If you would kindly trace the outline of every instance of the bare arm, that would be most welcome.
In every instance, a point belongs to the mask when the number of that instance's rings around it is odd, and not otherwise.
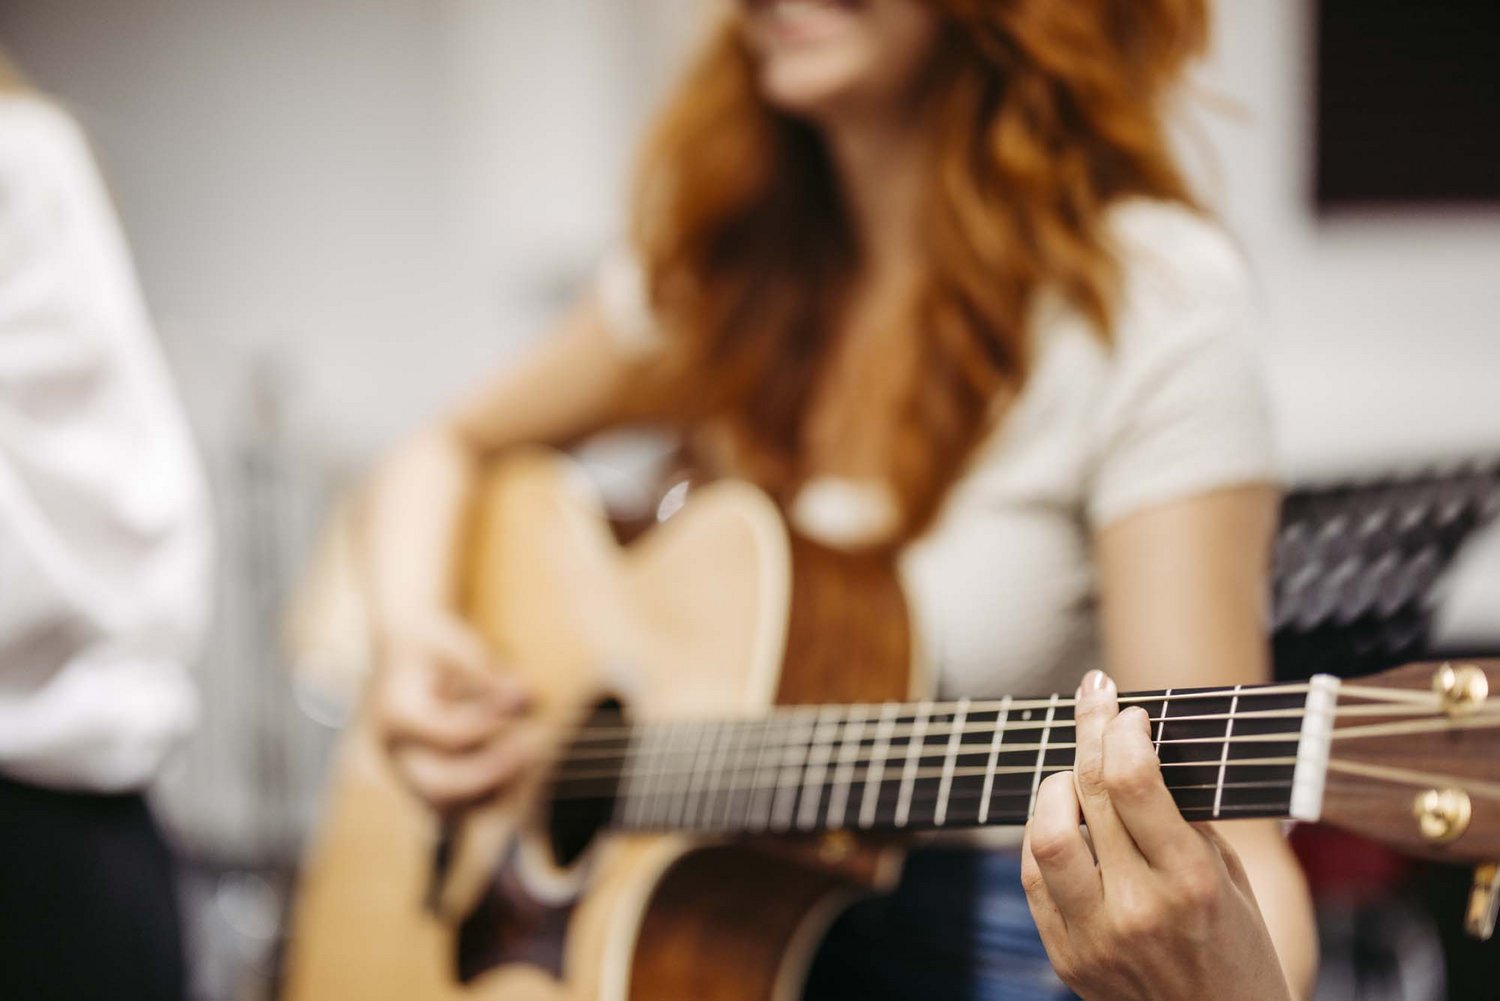
[[[490,653],[457,615],[457,556],[479,466],[497,452],[523,443],[565,444],[627,417],[627,401],[635,399],[646,363],[611,334],[594,302],[585,302],[573,310],[538,350],[493,379],[448,416],[414,435],[381,466],[374,480],[365,517],[366,583],[375,625],[378,666],[373,702],[375,723],[402,777],[423,799],[439,809],[462,805],[496,790],[528,763],[532,751],[513,738],[511,722],[526,709],[526,693],[494,666]]]
[[[475,470],[487,458],[507,448],[524,443],[564,445],[623,418],[627,392],[644,368],[639,354],[626,350],[608,329],[594,301],[584,301],[565,316],[551,336],[519,363],[496,375],[448,415],[412,436],[383,463],[376,475],[367,513],[369,582],[377,619],[382,626],[400,624],[412,609],[452,605],[455,587],[454,564],[457,532],[466,511]]]
[[[1252,486],[1221,491],[1144,510],[1106,526],[1096,537],[1105,650],[1112,674],[1122,690],[1262,682],[1269,679],[1269,663],[1263,628],[1270,544],[1278,500],[1270,486]],[[1316,935],[1309,896],[1301,873],[1275,821],[1246,821],[1223,825],[1218,831],[1241,858],[1295,996],[1310,994],[1316,967]]]

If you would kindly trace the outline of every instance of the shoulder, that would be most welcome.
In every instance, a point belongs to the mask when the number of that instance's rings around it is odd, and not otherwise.
[[[1121,199],[1108,209],[1106,226],[1112,238],[1135,247],[1177,247],[1200,251],[1210,255],[1220,264],[1227,264],[1239,257],[1232,240],[1222,226],[1204,211],[1177,201],[1140,197]]]
[[[30,95],[7,95],[0,98],[0,166],[9,174],[24,172],[50,173],[56,167],[88,159],[88,148],[80,129],[67,112],[43,98]]]
[[[1105,377],[1096,400],[1089,509],[1094,524],[1102,524],[1140,507],[1226,485],[1274,479],[1275,465],[1258,346],[1261,319],[1248,264],[1230,236],[1211,219],[1187,207],[1157,202],[1131,201],[1114,210],[1109,231],[1120,257],[1122,281],[1116,305]]]
[[[1180,203],[1132,198],[1111,209],[1105,235],[1120,263],[1121,275],[1114,338],[1122,350],[1182,337],[1245,333],[1246,321],[1256,313],[1254,286],[1247,260],[1229,233],[1208,215]]]
[[[8,245],[39,238],[52,239],[65,219],[71,218],[80,198],[93,199],[98,185],[96,168],[81,129],[65,111],[39,97],[25,96],[0,96],[0,219],[4,219],[4,240]]]

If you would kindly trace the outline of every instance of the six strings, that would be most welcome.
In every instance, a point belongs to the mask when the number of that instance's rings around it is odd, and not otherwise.
[[[696,752],[682,746],[644,746],[635,738],[654,728],[658,736],[675,731],[684,740],[741,733],[775,762],[790,763],[821,747],[833,749],[833,761],[866,765],[875,757],[839,757],[850,727],[863,727],[860,740],[921,738],[924,758],[946,749],[931,740],[940,737],[1001,734],[1000,751],[1006,754],[1042,750],[1043,743],[1018,743],[1003,739],[1013,733],[1052,731],[1075,726],[1073,716],[1018,719],[1014,709],[1072,709],[1074,700],[1017,700],[1007,709],[1005,701],[964,703],[889,703],[892,715],[854,715],[868,706],[801,707],[779,711],[763,719],[744,721],[679,721],[622,726],[618,723],[583,727],[553,780],[561,785],[583,780],[629,777],[633,768],[641,774],[673,771],[658,762]],[[1205,714],[1148,716],[1156,747],[1297,742],[1297,728],[1277,733],[1231,733],[1227,736],[1163,738],[1163,725],[1267,719],[1301,720],[1306,714],[1303,708],[1277,708]],[[1423,732],[1454,727],[1446,717],[1432,719],[1437,703],[1426,706],[1403,699],[1338,707],[1339,717],[1412,715],[1416,719],[1397,724],[1342,731],[1349,736],[1378,735],[1393,732]],[[1171,705],[1197,699],[1228,699],[1234,690],[1208,690],[1120,699],[1121,704]],[[916,718],[998,711],[1002,717],[992,722],[936,723],[920,727],[909,721]],[[1241,699],[1306,690],[1304,685],[1262,689],[1241,689]],[[974,743],[959,743],[956,757],[988,755],[990,747]],[[1075,749],[1074,741],[1047,741],[1047,751]],[[621,747],[593,748],[588,745],[603,741],[625,742]],[[841,728],[837,736],[818,738],[818,729]],[[1488,714],[1472,722],[1480,727],[1489,724]],[[894,718],[895,725],[882,733],[881,726]]]
[[[854,798],[861,826],[905,826],[914,812],[925,817],[917,823],[941,825],[953,811],[970,814],[959,823],[1014,822],[1028,814],[1042,776],[1071,768],[1076,742],[1063,732],[1073,727],[1074,699],[1054,696],[1044,699],[961,700],[957,702],[808,707],[781,710],[768,719],[749,722],[650,724],[636,728],[597,723],[583,730],[553,781],[556,798],[608,795],[616,782],[626,798],[625,819],[648,817],[659,826],[731,825],[737,806],[748,825],[788,827],[794,810],[801,826],[842,826]],[[1177,793],[1213,790],[1216,816],[1226,791],[1270,790],[1270,800],[1253,804],[1229,803],[1227,811],[1283,812],[1296,753],[1287,754],[1299,737],[1304,685],[1135,694],[1120,702],[1146,706],[1159,753],[1192,748],[1210,755],[1200,760],[1168,761],[1163,767],[1180,770],[1169,783]],[[1280,732],[1239,733],[1238,745],[1259,745],[1253,756],[1229,759],[1234,721],[1274,721]],[[1190,723],[1219,731],[1211,736],[1171,736]],[[1236,770],[1252,766],[1281,768],[1272,780]],[[1230,712],[1208,711],[1207,699],[1227,703]],[[1205,769],[1215,781],[1201,781]]]
[[[746,730],[746,735],[777,730],[789,740],[772,749],[772,753],[790,754],[811,747],[840,745],[846,737],[799,740],[792,731],[814,729],[824,725],[880,727],[882,719],[848,718],[835,715],[824,717],[812,711],[795,719],[772,717],[776,722],[742,721],[657,723],[655,727],[703,732]],[[657,759],[683,753],[631,744],[623,748],[574,748],[565,758],[569,769],[559,774],[562,781],[618,777],[620,763]],[[937,724],[919,728],[911,724],[897,724],[888,733],[891,740],[921,736],[925,742],[934,737],[1002,734],[1060,729],[1075,725],[1072,716],[1052,720],[991,723]],[[1216,721],[1270,719],[1300,720],[1306,715],[1303,709],[1272,709],[1178,716],[1147,717],[1151,726]],[[1297,730],[1278,732],[1152,740],[1156,748],[1198,744],[1295,743]],[[1361,705],[1341,708],[1340,714],[1388,717],[1402,712],[1382,705]],[[1001,745],[1005,753],[1040,750],[1043,744],[1006,742]],[[987,755],[988,747],[962,743],[956,757]],[[1076,749],[1073,742],[1048,741],[1047,750]],[[628,739],[626,729],[614,725],[615,740]],[[866,764],[871,758],[840,758]],[[903,712],[900,717],[917,717],[920,712]],[[1427,711],[1408,709],[1412,714],[1427,716]],[[657,772],[657,767],[646,763],[645,768]],[[594,768],[572,769],[579,764]],[[584,742],[591,736],[585,729]]]
[[[1057,697],[785,708],[761,720],[627,724],[622,717],[595,720],[581,729],[553,778],[554,800],[601,799],[629,790],[637,795],[674,797],[651,815],[671,826],[729,820],[740,795],[747,815],[756,798],[776,800],[792,789],[792,807],[781,809],[783,824],[772,824],[772,803],[765,802],[761,827],[790,826],[787,810],[796,809],[803,821],[823,810],[833,827],[839,785],[848,801],[851,786],[875,784],[877,805],[897,783],[904,808],[941,799],[938,810],[982,799],[978,821],[1024,820],[1014,801],[1024,797],[1028,813],[1041,777],[1072,768],[1073,740],[1049,740],[1055,731],[1073,727],[1074,698]],[[1214,813],[1282,813],[1291,775],[1240,781],[1230,769],[1295,766],[1296,755],[1274,754],[1276,744],[1296,746],[1304,710],[1301,705],[1260,708],[1270,696],[1303,696],[1308,684],[1139,693],[1120,697],[1120,704],[1146,706],[1157,751],[1221,748],[1217,759],[1162,760],[1163,773],[1173,794],[1215,790]],[[1377,716],[1383,721],[1335,731],[1335,739],[1452,730],[1456,722],[1440,715],[1433,694],[1345,684],[1340,697],[1369,700],[1338,706],[1339,717]],[[1223,722],[1222,736],[1167,737],[1168,728]],[[1171,712],[1178,704],[1230,699],[1230,712]],[[1266,790],[1271,801],[1221,803],[1225,791]],[[1244,721],[1284,721],[1292,727],[1285,731],[1234,732]],[[1500,726],[1500,712],[1486,712],[1457,724],[1467,727]],[[1218,767],[1217,782],[1205,783],[1183,769]],[[1231,746],[1260,745],[1266,753],[1230,758]],[[1003,786],[1002,778],[1032,776],[1026,790]],[[1000,764],[1001,759],[1018,754],[1035,755],[1030,764]],[[960,786],[957,780],[985,777],[984,790]],[[852,802],[838,802],[837,820],[842,821]],[[871,813],[865,808],[860,819],[870,827]],[[972,717],[991,713],[994,719],[976,722]],[[973,735],[990,740],[966,742]]]

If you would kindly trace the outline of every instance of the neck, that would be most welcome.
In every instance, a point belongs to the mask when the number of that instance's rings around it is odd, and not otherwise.
[[[1023,824],[1030,814],[1040,782],[1047,774],[1072,768],[1074,751],[1073,699],[1054,695],[1046,698],[848,706],[809,706],[784,709],[763,720],[624,725],[586,732],[560,765],[553,790],[559,800],[592,800],[623,829],[773,833],[830,829],[907,830]],[[1302,762],[1331,718],[1325,680],[1307,684],[1136,693],[1121,700],[1149,710],[1165,782],[1188,819],[1304,816],[1297,792],[1321,766]]]
[[[827,123],[823,130],[867,268],[876,275],[899,274],[908,271],[918,257],[921,215],[927,179],[927,152],[920,128],[903,116],[848,115]]]

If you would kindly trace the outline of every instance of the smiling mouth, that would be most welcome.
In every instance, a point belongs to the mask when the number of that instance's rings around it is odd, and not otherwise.
[[[859,13],[866,5],[867,0],[742,0],[753,18],[765,29],[780,41],[792,43],[815,41],[846,26],[851,15]]]

